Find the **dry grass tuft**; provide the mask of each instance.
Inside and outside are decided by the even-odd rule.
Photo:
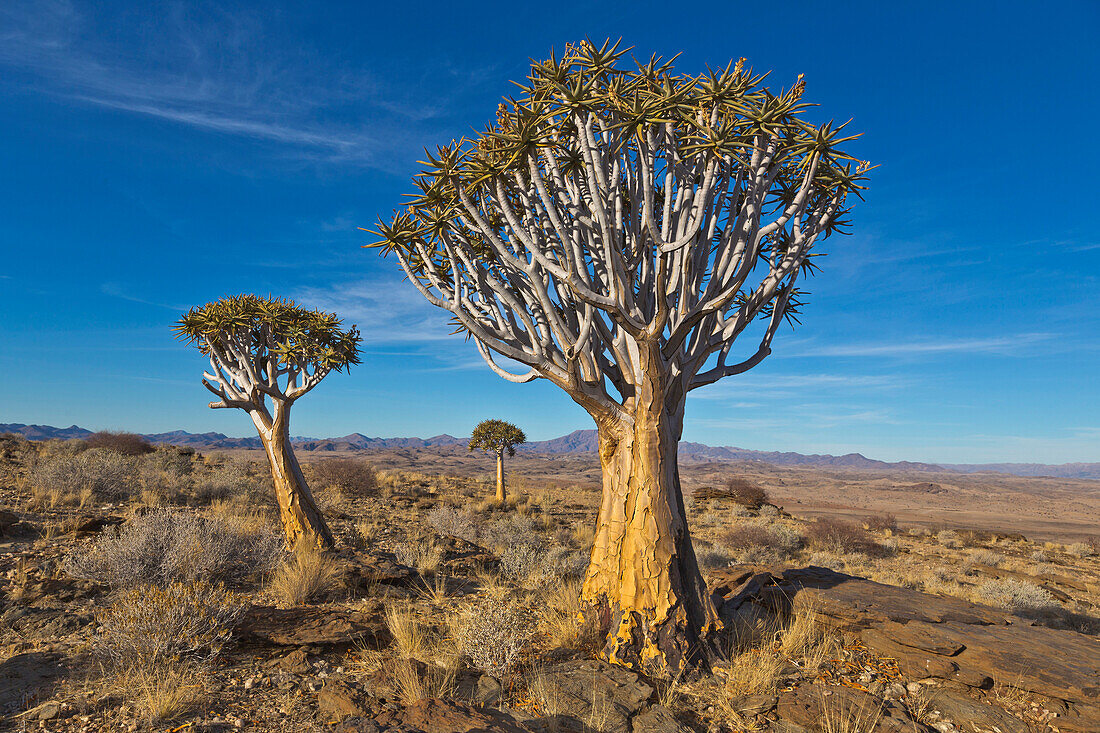
[[[403,542],[396,546],[395,553],[397,560],[404,565],[415,568],[422,576],[434,573],[438,569],[443,557],[443,551],[431,538],[421,538]]]
[[[337,588],[340,577],[339,568],[331,557],[308,544],[303,543],[296,550],[293,556],[276,571],[269,582],[268,590],[282,605],[291,606],[302,605],[317,597],[331,592]]]

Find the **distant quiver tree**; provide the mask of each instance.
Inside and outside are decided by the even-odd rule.
[[[359,333],[354,326],[346,331],[337,315],[304,308],[289,300],[240,294],[190,309],[174,326],[179,337],[193,344],[210,360],[210,372],[204,372],[203,385],[219,399],[208,404],[212,408],[237,408],[246,411],[252,419],[269,459],[287,547],[294,549],[302,542],[321,548],[332,548],[335,540],[313,498],[291,446],[289,428],[291,406],[332,371],[341,371],[358,362]]]
[[[501,420],[491,419],[483,421],[476,426],[472,434],[468,447],[470,451],[478,449],[495,454],[497,467],[496,498],[498,502],[503,503],[506,499],[504,472],[504,455],[506,451],[509,457],[515,456],[515,445],[526,443],[526,437],[523,431],[513,424]]]
[[[680,76],[658,56],[626,67],[618,43],[568,45],[563,56],[534,63],[518,97],[500,103],[495,120],[484,132],[429,153],[409,204],[373,230],[382,240],[372,245],[396,257],[409,280],[429,302],[450,312],[459,331],[473,338],[490,369],[514,383],[546,378],[565,391],[595,419],[604,484],[597,533],[582,592],[584,601],[610,626],[604,655],[616,663],[673,675],[718,653],[713,632],[720,624],[693,553],[676,464],[687,392],[755,367],[770,354],[773,337],[784,319],[795,323],[801,301],[798,278],[811,272],[818,243],[842,227],[849,194],[859,194],[869,166],[840,151],[842,125],[814,125],[802,120],[804,81],[773,94],[742,60],[697,76]],[[527,371],[513,374],[496,363],[494,353],[520,363]],[[740,337],[756,332],[757,343],[739,355],[734,349]]]

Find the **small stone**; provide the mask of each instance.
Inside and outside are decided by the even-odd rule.
[[[303,683],[303,687],[307,692],[314,693],[318,692],[324,687],[325,683],[320,679],[308,679]]]

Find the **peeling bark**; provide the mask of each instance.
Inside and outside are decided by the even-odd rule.
[[[255,410],[250,413],[265,449],[271,468],[275,491],[287,548],[293,550],[302,542],[320,549],[329,549],[335,546],[335,540],[313,498],[295,455],[292,450],[289,435],[289,404],[276,407],[274,419],[264,412]]]
[[[688,530],[677,465],[677,448],[682,428],[683,401],[669,409],[662,377],[648,372],[635,397],[631,419],[597,423],[603,488],[597,533],[581,599],[610,623],[604,654],[609,661],[653,674],[675,676],[693,668],[707,665],[718,654],[712,634],[721,625],[698,567]]]

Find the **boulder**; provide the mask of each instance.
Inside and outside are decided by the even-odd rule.
[[[372,718],[371,698],[360,689],[342,681],[333,681],[329,680],[317,695],[318,710],[329,720],[341,721],[349,717]]]
[[[545,695],[553,701],[554,707],[591,726],[610,733],[631,733],[630,717],[642,709],[653,694],[653,688],[642,681],[637,674],[627,669],[609,664],[601,660],[580,659],[563,662],[547,668],[542,676]]]

